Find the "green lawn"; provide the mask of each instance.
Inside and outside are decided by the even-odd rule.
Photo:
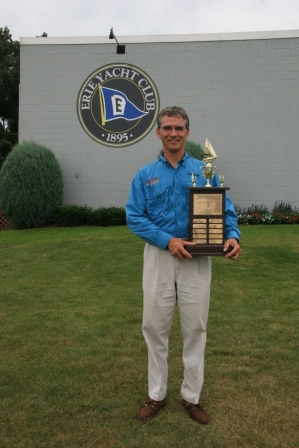
[[[168,404],[153,420],[144,423],[136,420],[136,411],[147,397],[147,353],[141,331],[142,309],[142,291],[141,286],[143,243],[125,227],[103,228],[98,227],[52,228],[0,232],[1,263],[0,276],[1,355],[0,374],[0,448],[66,447],[71,448],[126,447],[281,448],[299,448],[298,371],[299,225],[268,226],[242,226],[242,255],[236,263],[214,256],[211,301],[202,403],[210,413],[212,421],[208,426],[198,425],[189,418],[180,404],[180,387],[183,369],[181,358],[182,345],[178,312],[174,319],[170,343]]]

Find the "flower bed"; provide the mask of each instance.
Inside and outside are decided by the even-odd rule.
[[[265,206],[261,205],[253,205],[247,209],[242,209],[236,206],[236,212],[238,216],[238,224],[242,225],[271,224],[299,224],[299,212],[296,208],[292,208],[291,204],[283,202],[276,202],[271,213]]]

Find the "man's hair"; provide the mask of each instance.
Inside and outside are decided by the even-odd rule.
[[[165,116],[173,117],[175,116],[182,117],[185,121],[186,130],[187,129],[189,129],[189,118],[185,110],[181,107],[175,106],[170,106],[172,107],[167,107],[160,111],[160,112],[157,118],[157,127],[160,128],[162,119]]]

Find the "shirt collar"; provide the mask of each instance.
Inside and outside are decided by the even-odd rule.
[[[180,164],[185,167],[187,163],[187,159],[190,157],[185,151],[184,156],[179,162],[179,164]]]
[[[184,156],[178,163],[178,165],[181,165],[185,167],[187,163],[187,158],[191,157],[189,156],[185,151]],[[165,164],[169,166],[170,166],[170,163],[164,158],[164,154],[163,151],[160,155],[159,159]]]

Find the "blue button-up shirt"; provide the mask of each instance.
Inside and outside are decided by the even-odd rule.
[[[206,166],[203,162],[191,157],[186,152],[183,159],[178,162],[177,168],[173,167],[162,155],[155,161],[140,169],[135,176],[132,182],[129,198],[126,208],[127,224],[131,231],[147,242],[166,250],[171,237],[184,238],[189,238],[189,224],[190,192],[188,188],[192,186],[191,174],[197,174],[196,186],[206,186],[206,181],[201,174],[201,166]],[[225,239],[234,238],[239,240],[240,232],[237,226],[237,216],[229,196],[226,193],[225,206]],[[211,181],[211,185],[216,187],[220,185],[216,174]]]

